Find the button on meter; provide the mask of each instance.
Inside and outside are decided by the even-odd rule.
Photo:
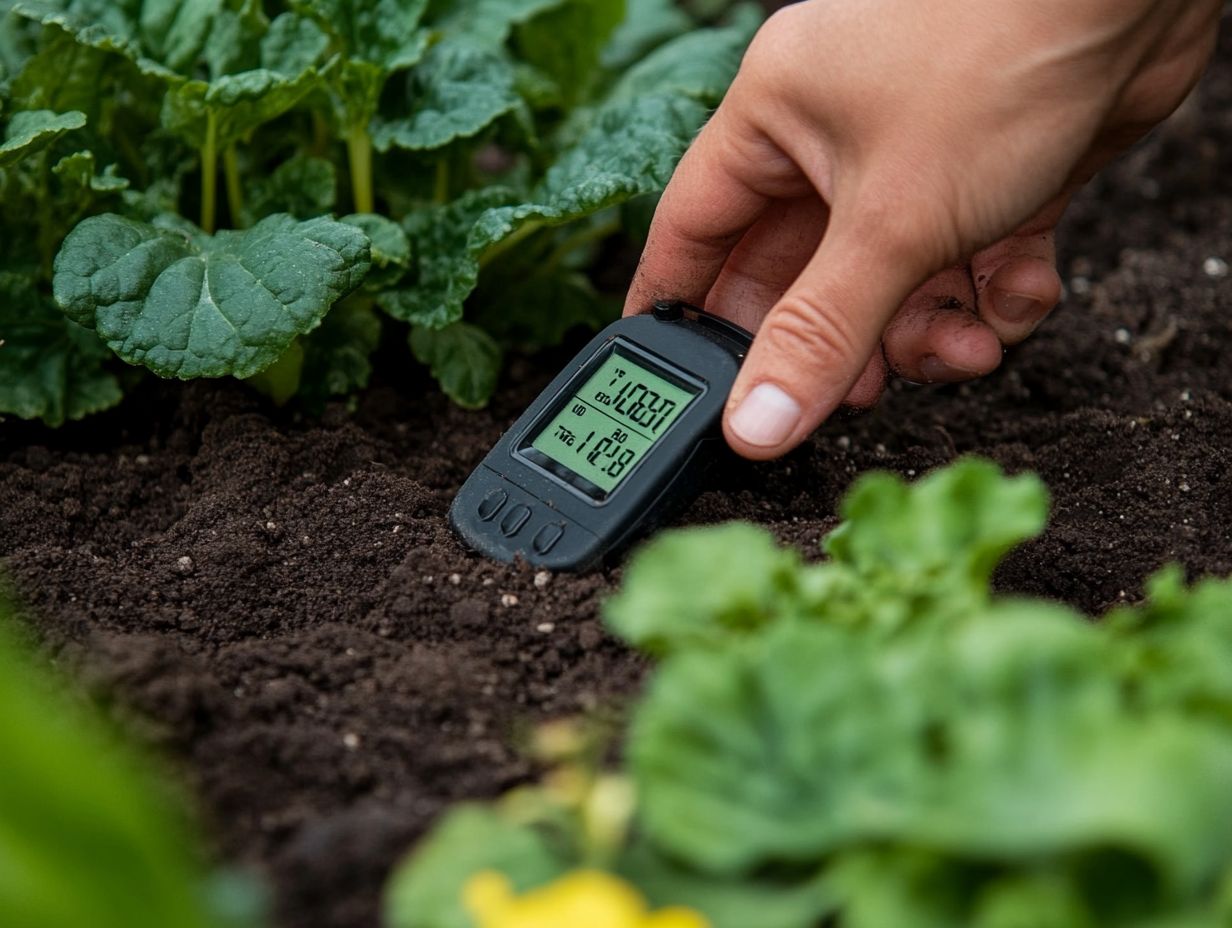
[[[493,559],[509,561],[520,555],[533,565],[562,570],[579,570],[598,565],[687,503],[699,491],[701,474],[716,454],[726,453],[721,431],[722,408],[753,338],[747,331],[720,318],[679,302],[662,302],[649,314],[623,318],[606,327],[571,361],[496,444],[459,491],[450,510],[451,525],[468,545]]]

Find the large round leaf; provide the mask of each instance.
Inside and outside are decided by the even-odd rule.
[[[54,293],[61,307],[75,322],[97,329],[100,336],[124,361],[143,365],[162,376],[185,379],[229,375],[248,378],[279,358],[295,337],[314,330],[335,302],[360,285],[370,266],[369,240],[359,228],[322,217],[301,223],[285,213],[269,217],[245,232],[224,231],[212,237],[177,227],[142,223],[109,214],[84,220],[68,237],[55,263]]]

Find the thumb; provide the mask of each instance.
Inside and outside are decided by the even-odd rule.
[[[808,265],[764,320],[727,402],[723,429],[729,445],[742,456],[759,461],[777,457],[795,448],[842,403],[879,347],[882,333],[901,304],[934,269],[944,265],[944,256],[934,244],[937,236],[909,232],[920,224],[907,222],[901,214],[879,221],[870,213],[851,220],[835,211],[824,239]]]

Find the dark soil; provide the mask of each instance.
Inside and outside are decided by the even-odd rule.
[[[273,411],[236,384],[148,385],[120,410],[55,433],[10,422],[0,430],[0,555],[50,651],[135,731],[172,758],[201,797],[204,816],[223,856],[271,877],[281,925],[350,928],[375,924],[380,888],[391,865],[448,802],[497,794],[529,773],[516,747],[522,725],[588,708],[634,690],[643,665],[604,634],[597,618],[600,601],[619,582],[619,570],[588,576],[547,575],[483,562],[457,546],[443,520],[453,492],[486,450],[561,362],[561,355],[515,362],[492,409],[474,414],[452,408],[423,381],[386,383],[312,421]],[[1181,561],[1194,575],[1232,573],[1232,275],[1232,74],[1232,44],[1226,29],[1219,61],[1194,102],[1098,182],[1075,206],[1062,236],[1069,295],[1065,306],[987,381],[941,390],[896,385],[875,413],[832,421],[813,442],[781,464],[730,466],[683,520],[754,519],[809,551],[833,524],[835,503],[855,476],[876,467],[914,476],[970,451],[1041,474],[1055,495],[1053,522],[1043,538],[1013,555],[998,576],[1001,589],[1058,598],[1092,614],[1141,592],[1143,578],[1166,561]]]

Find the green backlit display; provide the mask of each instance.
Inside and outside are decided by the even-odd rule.
[[[680,386],[638,364],[625,355],[613,352],[531,442],[533,448],[607,493],[611,492],[638,463],[696,396],[696,392]]]

